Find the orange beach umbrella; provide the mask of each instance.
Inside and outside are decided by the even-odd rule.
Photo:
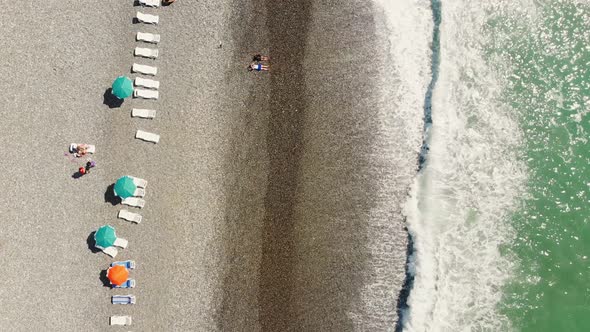
[[[110,267],[107,272],[107,276],[111,283],[111,284],[119,286],[126,282],[129,276],[129,272],[128,271],[125,267],[120,265],[115,265],[117,266]]]

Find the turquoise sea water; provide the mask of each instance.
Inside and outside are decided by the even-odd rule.
[[[590,331],[590,166],[590,114],[590,2],[573,0],[443,1],[440,7],[440,62],[437,81],[432,96],[432,125],[428,139],[429,151],[406,208],[409,229],[415,243],[410,270],[415,278],[403,319],[404,331]]]
[[[513,280],[506,285],[502,309],[518,331],[590,331],[590,207],[589,203],[590,167],[590,112],[590,4],[573,1],[538,1],[525,13],[496,12],[490,16],[486,32],[495,36],[489,46],[490,61],[503,60],[510,72],[510,79],[502,98],[518,114],[519,124],[524,133],[523,152],[529,171],[525,199],[512,220],[517,238],[506,246],[506,254],[517,256],[519,263]]]

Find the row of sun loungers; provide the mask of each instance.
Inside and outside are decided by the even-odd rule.
[[[158,100],[160,83],[158,81],[141,77],[136,77],[133,84],[137,87],[132,95],[136,98],[151,100]],[[159,55],[159,50],[142,47],[136,47],[134,51],[134,56],[152,59],[156,59]],[[155,76],[158,70],[157,67],[134,63],[132,67],[132,72],[146,75]],[[160,35],[156,34],[141,32],[137,32],[136,40],[147,43],[156,44],[160,43]],[[141,140],[158,144],[160,136],[156,134],[140,130],[137,130],[135,137]],[[148,24],[159,24],[159,16],[136,12],[136,18],[138,22]],[[132,117],[136,117],[148,119],[154,119],[156,111],[147,109],[132,109]],[[133,198],[124,200],[123,204],[141,208],[145,202],[141,199],[135,197],[143,197],[140,190]],[[160,7],[160,0],[139,0],[140,5],[150,7]],[[141,222],[141,217],[133,216],[125,212],[120,213],[120,218],[138,223]]]
[[[130,294],[128,295],[113,295],[111,298],[111,303],[118,305],[131,305],[136,304],[136,297]],[[129,325],[133,322],[130,316],[112,316],[110,319],[110,325]],[[136,267],[135,261],[131,260],[113,262],[109,265],[112,267],[119,265],[124,267],[130,270]],[[113,284],[113,288],[133,288],[137,285],[134,279],[128,279],[126,282],[119,286]]]
[[[132,97],[150,100],[159,100],[159,90],[160,85],[159,81],[142,77],[136,77],[134,81],[135,88]],[[133,207],[143,208],[145,204],[144,198],[146,193],[147,180],[131,177],[134,183],[137,187],[132,197],[122,199],[122,204]],[[144,75],[156,76],[158,71],[156,66],[134,63],[132,67],[132,72]],[[157,59],[159,55],[159,50],[145,47],[135,47],[134,56],[151,59]],[[143,220],[140,214],[123,209],[118,212],[118,218],[138,224]],[[160,35],[156,34],[141,32],[137,32],[136,41],[153,44],[158,44],[160,41]],[[130,116],[145,119],[153,119],[156,115],[156,111],[151,109],[133,108]],[[137,303],[134,295],[113,295],[111,299],[112,304],[124,305]],[[148,24],[159,24],[159,16],[137,12],[135,17],[138,22]],[[135,137],[148,142],[159,143],[159,135],[147,132],[141,130],[137,130]],[[109,321],[110,325],[117,325],[124,326],[133,324],[131,316],[111,316]],[[105,249],[104,252],[114,258],[117,253],[117,246],[125,248],[128,244],[127,240],[117,238],[113,246]],[[150,7],[159,7],[162,0],[138,0],[140,5]],[[121,265],[128,269],[135,269],[135,261],[127,261],[115,262],[111,263],[111,267]],[[136,284],[134,279],[128,279],[126,282],[119,286],[113,284],[113,288],[134,288]]]

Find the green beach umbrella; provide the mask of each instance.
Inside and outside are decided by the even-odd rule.
[[[106,225],[99,228],[96,232],[94,236],[95,242],[95,246],[100,249],[104,249],[112,246],[117,238],[115,230],[111,225]]]
[[[115,195],[119,197],[124,198],[132,197],[137,187],[134,183],[132,178],[128,176],[123,176],[116,181],[114,188]]]
[[[132,95],[133,93],[133,84],[131,80],[127,77],[123,76],[118,76],[114,81],[112,85],[112,94],[116,96],[117,98],[122,99],[126,98]]]

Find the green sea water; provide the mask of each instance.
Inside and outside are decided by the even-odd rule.
[[[528,168],[527,194],[522,198],[521,207],[513,217],[513,226],[516,231],[516,240],[504,249],[504,254],[517,261],[514,279],[505,287],[500,311],[509,317],[516,331],[590,331],[590,105],[590,1],[528,1],[526,6],[500,4],[488,14],[490,18],[485,33],[491,37],[487,55],[509,79],[503,97],[517,114],[524,136],[524,144],[521,155]]]

